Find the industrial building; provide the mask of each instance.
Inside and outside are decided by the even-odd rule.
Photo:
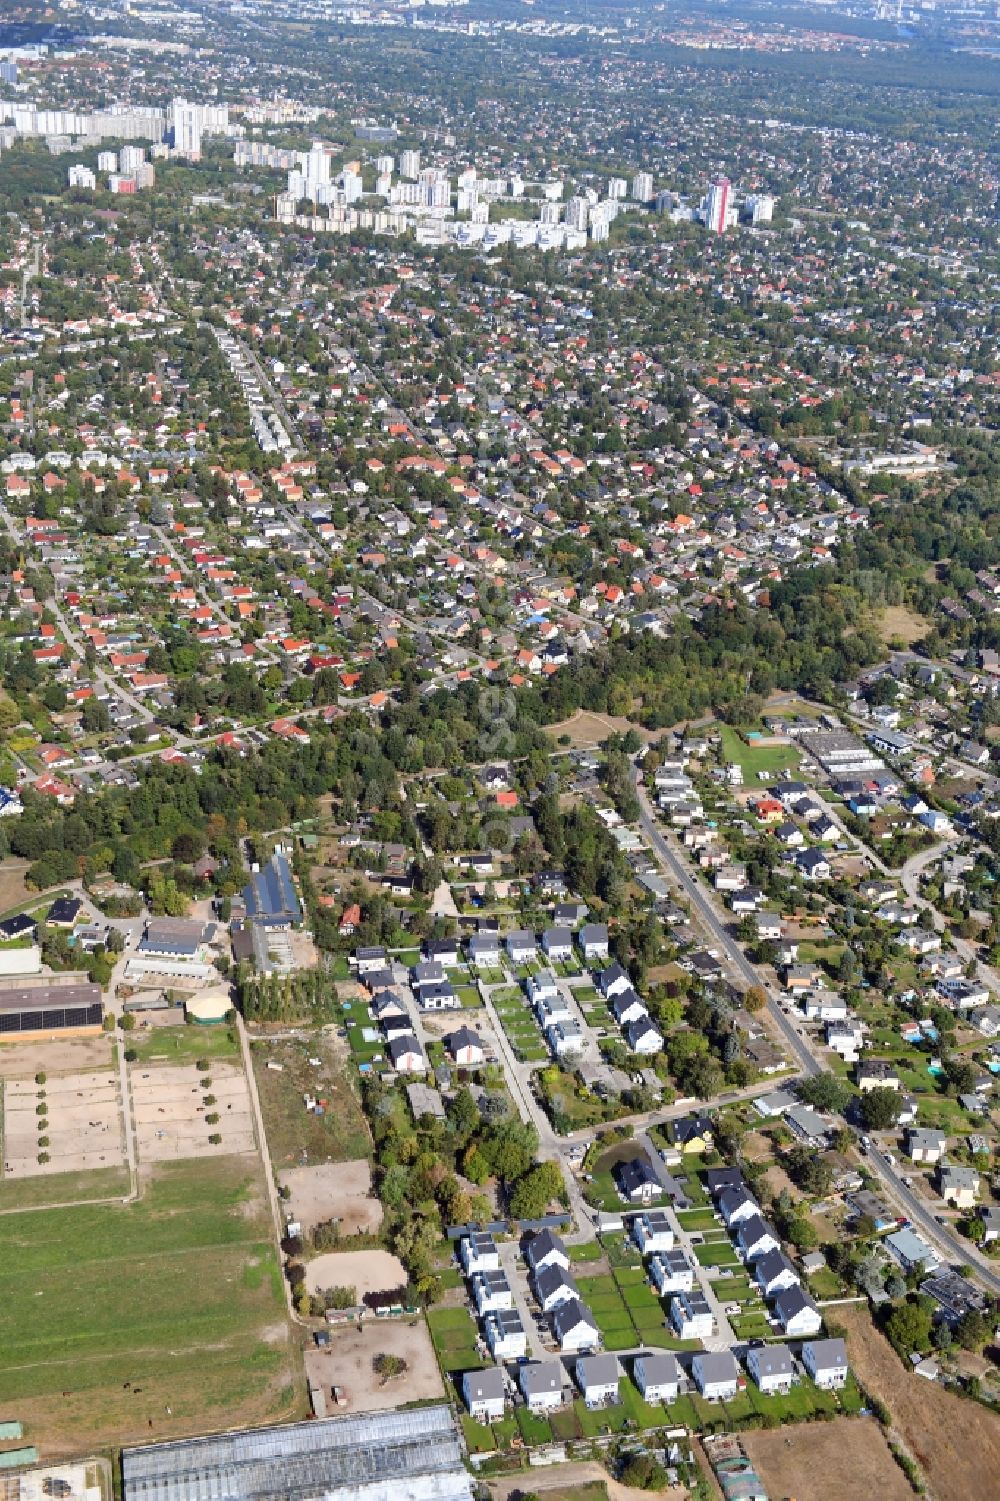
[[[326,1419],[127,1449],[121,1454],[125,1501],[279,1501],[472,1501],[472,1482],[464,1467],[456,1422],[449,1407],[442,1404],[426,1408]]]
[[[267,927],[299,926],[304,918],[287,858],[281,851],[274,853],[267,865],[253,874],[243,893],[247,916],[251,922]]]
[[[82,1035],[101,1032],[104,1016],[100,986],[95,983],[57,983],[0,985],[0,1040],[10,1041],[47,1036]]]

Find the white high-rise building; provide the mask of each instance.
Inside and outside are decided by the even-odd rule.
[[[553,202],[544,202],[540,205],[539,212],[539,223],[545,225],[551,225],[558,224],[560,220],[562,212],[562,208],[560,204]]]
[[[711,233],[724,234],[730,222],[731,198],[731,185],[728,179],[719,177],[709,188],[703,204],[704,222]]]
[[[587,199],[581,196],[574,196],[567,202],[565,216],[566,227],[586,232],[590,205]]]
[[[774,196],[762,193],[749,195],[745,201],[744,210],[752,225],[772,222],[775,203]]]
[[[626,179],[618,177],[610,179],[608,185],[608,194],[611,199],[623,199],[627,196],[628,188],[628,184]]]
[[[120,154],[120,163],[121,171],[125,173],[133,172],[140,166],[145,163],[146,153],[144,148],[133,146],[124,146]]]
[[[420,172],[420,152],[416,150],[405,150],[400,157],[400,175],[411,180],[417,178]]]
[[[384,154],[377,157],[375,165],[377,174],[381,175],[386,174],[391,175],[394,170],[395,164],[395,160],[392,155]]]
[[[97,187],[95,174],[90,168],[83,164],[73,164],[68,170],[68,186],[93,190]]]
[[[361,198],[363,191],[363,180],[361,174],[346,169],[342,175],[342,181],[345,198],[348,205],[355,203]]]
[[[117,152],[111,151],[103,151],[98,154],[97,161],[97,169],[102,172],[111,173],[117,173],[119,164]]]
[[[633,177],[631,187],[631,198],[637,202],[646,203],[653,197],[653,179],[651,174],[647,172],[639,172]]]
[[[202,115],[201,107],[181,98],[177,98],[172,101],[171,116],[174,150],[177,155],[193,160],[199,160],[201,155]]]

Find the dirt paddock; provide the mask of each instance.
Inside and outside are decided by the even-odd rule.
[[[131,1067],[130,1081],[137,1146],[140,1161],[159,1161],[227,1153],[253,1152],[256,1148],[249,1094],[242,1070],[218,1061],[212,1065],[209,1088],[203,1088],[204,1077],[194,1065]],[[213,1145],[208,1138],[217,1133],[222,1141]],[[205,1118],[212,1113],[219,1119],[210,1123]]]
[[[326,1350],[308,1350],[305,1357],[307,1377],[323,1388],[330,1413],[339,1411],[330,1404],[331,1386],[335,1384],[346,1390],[348,1401],[346,1411],[382,1410],[421,1400],[442,1398],[445,1394],[429,1333],[422,1317],[416,1319],[366,1320],[360,1329],[352,1325],[331,1329],[331,1346]],[[382,1387],[372,1368],[372,1359],[379,1354],[390,1354],[406,1359],[407,1371]]]
[[[389,1292],[406,1285],[407,1275],[401,1262],[389,1252],[381,1249],[371,1249],[363,1251],[323,1254],[306,1263],[306,1288],[311,1294],[334,1287],[354,1287],[359,1302],[366,1293]]]
[[[306,1233],[325,1222],[338,1219],[343,1236],[376,1232],[382,1224],[383,1214],[381,1203],[372,1193],[371,1170],[367,1160],[343,1162],[284,1170],[280,1175],[280,1184],[289,1191],[287,1206],[289,1215],[300,1223]]]
[[[888,1405],[896,1429],[926,1475],[929,1489],[936,1501],[963,1501],[997,1495],[1000,1472],[1000,1417],[906,1370],[884,1337],[874,1329],[867,1308],[845,1305],[836,1310],[838,1321],[846,1327],[849,1361],[861,1384],[869,1391],[877,1392]]]
[[[11,1179],[120,1166],[124,1161],[124,1146],[117,1077],[108,1071],[50,1076],[42,1087],[29,1078],[8,1079],[0,1088],[3,1101],[3,1177]],[[38,1161],[45,1154],[48,1161]]]
[[[0,1077],[8,1079],[27,1077],[32,1079],[37,1072],[44,1072],[51,1078],[55,1073],[85,1071],[93,1069],[109,1069],[112,1065],[112,1038],[103,1033],[99,1036],[71,1038],[29,1042],[5,1042],[0,1045]]]
[[[912,1501],[913,1491],[890,1453],[885,1438],[874,1419],[841,1417],[829,1422],[809,1423],[768,1431],[743,1433],[742,1442],[771,1498],[795,1497],[797,1501],[856,1501],[877,1497],[879,1501]]]

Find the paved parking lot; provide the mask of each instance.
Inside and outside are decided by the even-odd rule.
[[[249,1094],[242,1069],[216,1061],[207,1075],[199,1072],[195,1066],[131,1065],[130,1080],[139,1161],[148,1162],[226,1153],[254,1152],[256,1148]],[[215,1144],[208,1139],[215,1134],[222,1138]]]

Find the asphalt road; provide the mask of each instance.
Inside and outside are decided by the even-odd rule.
[[[1000,1295],[1000,1275],[972,1243],[953,1235],[947,1227],[940,1224],[921,1199],[904,1183],[881,1151],[873,1146],[867,1154],[867,1164],[876,1174],[909,1219],[912,1225],[947,1262],[970,1265],[979,1281],[995,1294]]]
[[[684,861],[674,850],[655,822],[654,810],[640,778],[636,783],[640,807],[640,824],[656,855],[671,878],[689,900],[707,934],[723,954],[735,975],[748,986],[760,987],[768,996],[769,1015],[797,1066],[806,1074],[817,1074],[823,1071],[800,1034],[770,994],[764,980],[747,958],[740,944],[731,937],[709,897],[687,870]]]

